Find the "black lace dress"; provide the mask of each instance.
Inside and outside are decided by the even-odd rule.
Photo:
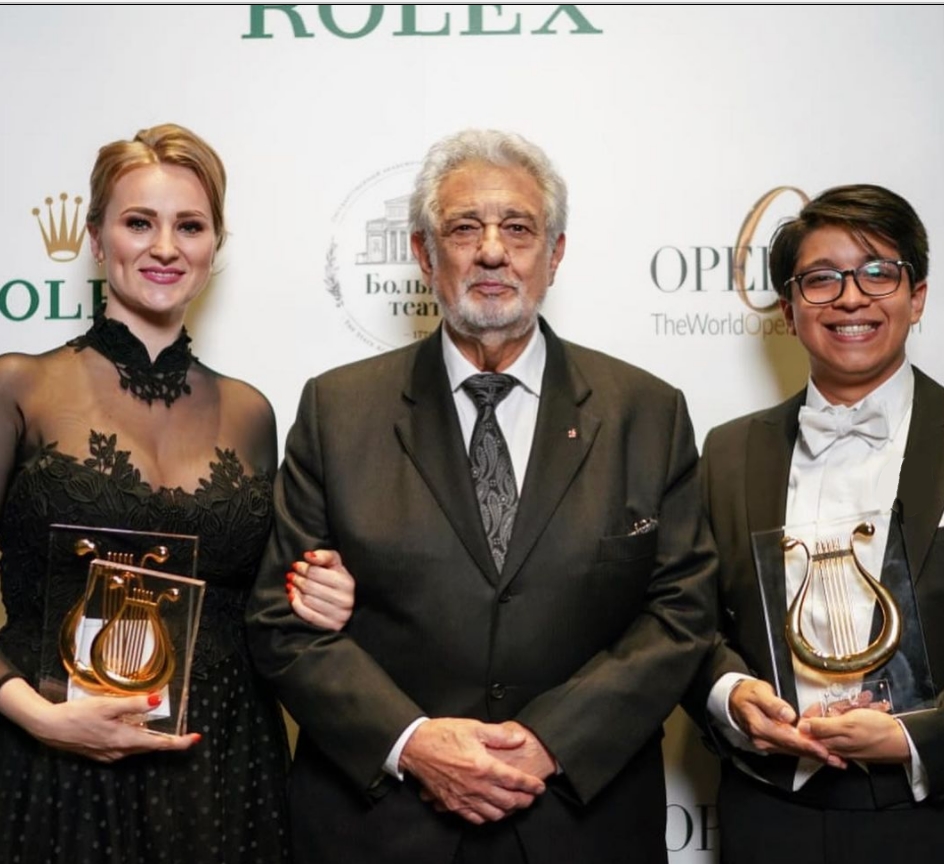
[[[145,482],[121,433],[105,428],[105,417],[121,416],[129,439],[140,441],[143,427],[113,411],[141,410],[140,421],[170,423],[165,435],[181,434],[192,427],[192,418],[179,421],[178,412],[195,411],[207,394],[216,394],[217,413],[208,415],[203,403],[201,431],[169,445],[177,462],[192,460],[208,427],[228,440],[240,440],[236,430],[227,433],[227,382],[195,362],[187,378],[195,393],[151,407],[120,388],[115,371],[98,353],[65,348],[26,362],[26,377],[57,363],[74,374],[77,362],[98,384],[83,396],[75,394],[76,374],[57,405],[78,399],[84,409],[84,449],[79,449],[75,429],[53,412],[32,425],[53,428],[71,443],[67,451],[61,440],[31,446],[30,438],[43,438],[27,421],[20,430],[15,459],[9,469],[0,527],[2,587],[8,622],[0,633],[0,673],[12,665],[35,686],[43,617],[48,527],[52,522],[200,535],[198,574],[207,584],[192,674],[187,730],[201,733],[203,739],[188,751],[134,756],[106,765],[41,745],[19,727],[0,716],[0,862],[87,864],[152,862],[226,864],[288,861],[285,792],[288,752],[283,722],[277,704],[250,666],[243,630],[244,605],[269,528],[272,505],[270,476],[248,472],[234,449],[210,446],[201,477],[195,477],[190,489],[154,487]],[[22,377],[5,377],[0,366],[0,387],[11,380],[22,386]],[[53,392],[37,405],[49,405]]]

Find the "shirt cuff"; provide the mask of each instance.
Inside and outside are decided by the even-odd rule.
[[[929,796],[929,782],[926,770],[915,746],[905,726],[901,721],[897,720],[906,738],[909,748],[911,757],[910,762],[903,763],[915,802],[921,802]]]
[[[752,744],[749,737],[740,728],[730,711],[730,696],[737,684],[746,680],[751,680],[749,676],[732,672],[723,674],[714,684],[709,694],[707,705],[708,714],[717,728],[731,745],[751,752],[760,752]]]
[[[403,731],[394,744],[385,761],[383,767],[383,771],[401,781],[404,779],[404,775],[399,765],[401,753],[409,739],[418,726],[430,719],[424,716],[416,719]]]

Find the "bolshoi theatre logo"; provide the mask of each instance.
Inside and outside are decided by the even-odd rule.
[[[411,251],[408,218],[409,194],[419,163],[407,162],[380,170],[355,187],[333,215],[331,237],[325,259],[324,286],[343,316],[345,324],[357,338],[377,351],[398,347],[428,335],[439,323],[439,306],[426,284]]]

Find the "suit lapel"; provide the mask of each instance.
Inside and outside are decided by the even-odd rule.
[[[899,481],[898,495],[909,565],[916,581],[925,561],[944,506],[944,394],[942,388],[915,368],[915,392],[911,424]],[[749,433],[747,461],[747,519],[751,532],[781,526],[785,518],[786,495],[790,464],[798,430],[798,412],[806,397],[803,392],[755,420]],[[749,760],[761,774],[783,788],[790,789],[796,763],[794,759],[768,757],[757,761]],[[788,655],[778,664],[783,673],[780,685],[784,697],[796,705],[796,687]]]
[[[411,377],[404,390],[404,413],[394,424],[400,441],[455,531],[478,566],[491,582],[497,582],[498,576],[486,539],[470,474],[468,459],[443,359],[441,330],[437,330],[435,334],[418,345]]]
[[[548,348],[538,417],[525,480],[505,565],[499,576],[489,550],[468,467],[468,460],[442,356],[441,331],[418,345],[411,377],[404,390],[404,413],[394,422],[398,438],[476,564],[493,584],[505,586],[514,578],[550,519],[590,449],[600,425],[600,419],[580,407],[591,391],[579,372],[569,363],[563,344],[542,319],[541,324]]]
[[[805,399],[805,392],[801,392],[786,402],[758,416],[752,421],[747,440],[746,500],[748,530],[751,537],[754,532],[775,530],[784,526],[790,466],[798,430],[798,412]],[[777,636],[783,632],[787,612],[786,583],[778,537],[776,547],[763,559],[768,562],[769,574],[763,583],[766,609],[757,610],[765,617],[771,638],[772,668],[777,688],[783,698],[796,706],[797,696],[791,655],[785,641]],[[783,778],[792,777],[794,762],[787,761]],[[753,553],[753,541],[750,548]]]
[[[746,498],[748,527],[750,532],[773,529],[782,526],[785,520],[786,496],[792,455],[798,431],[798,411],[805,398],[805,390],[791,399],[757,417],[752,421],[747,444]]]
[[[914,579],[918,579],[944,508],[944,390],[915,367],[915,390],[912,417],[898,487],[898,498],[910,568]],[[798,431],[798,413],[806,394],[802,393],[754,421],[748,443],[747,501],[749,530],[754,531],[782,525],[785,517],[786,491],[793,448]]]
[[[898,496],[907,556],[913,580],[918,581],[944,507],[944,390],[919,370],[914,368],[915,387],[911,422],[898,487]]]
[[[514,578],[547,524],[577,473],[592,445],[600,425],[600,418],[581,407],[591,391],[579,372],[569,361],[563,344],[542,319],[541,324],[547,343],[547,355],[536,427],[519,506],[505,564],[499,585],[505,586]]]

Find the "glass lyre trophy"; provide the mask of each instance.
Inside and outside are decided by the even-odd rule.
[[[172,535],[55,524],[50,529],[46,601],[39,688],[41,694],[55,702],[105,695],[119,697],[159,693],[161,703],[145,714],[128,718],[154,732],[179,735],[186,731],[186,710],[192,657],[205,585],[196,578],[198,537],[187,535]]]
[[[897,714],[933,707],[935,692],[898,517],[893,511],[876,511],[829,522],[784,527],[751,535],[778,694],[806,716],[831,716],[856,708],[871,708]]]

